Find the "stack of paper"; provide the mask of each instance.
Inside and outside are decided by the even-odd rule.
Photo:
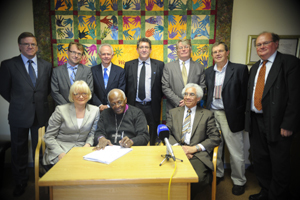
[[[132,151],[132,148],[124,148],[120,146],[106,146],[104,150],[98,150],[88,154],[83,157],[86,160],[100,162],[102,163],[109,164],[115,160]]]

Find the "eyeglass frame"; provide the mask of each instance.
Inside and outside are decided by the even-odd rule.
[[[37,48],[37,44],[35,43],[21,43],[19,44],[27,47],[30,47],[31,46],[35,48],[36,46]]]
[[[83,56],[83,53],[79,53],[74,51],[67,50],[71,53],[70,54],[79,56]]]

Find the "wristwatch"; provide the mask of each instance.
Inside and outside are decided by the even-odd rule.
[[[197,150],[197,152],[201,151],[201,147],[200,149],[199,145],[195,145],[195,146]]]

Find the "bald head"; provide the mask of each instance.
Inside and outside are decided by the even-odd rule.
[[[124,111],[126,106],[127,100],[127,99],[124,92],[122,90],[118,89],[112,89],[108,94],[108,101],[110,105],[110,106],[116,114],[122,114]]]

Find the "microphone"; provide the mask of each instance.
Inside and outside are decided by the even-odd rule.
[[[171,144],[169,142],[168,137],[169,139],[170,132],[167,126],[163,124],[159,124],[161,125],[158,125],[157,132],[159,139],[161,139],[165,144],[167,148],[167,153],[169,156],[170,154],[174,161],[176,160],[176,159],[173,152]]]

